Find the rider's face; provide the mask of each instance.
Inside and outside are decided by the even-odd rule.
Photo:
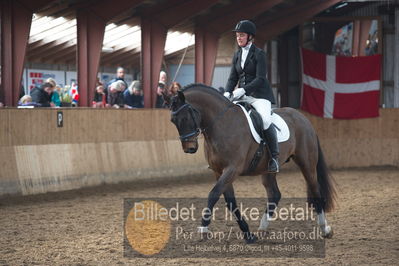
[[[248,37],[249,35],[247,33],[241,32],[236,32],[236,38],[237,42],[240,47],[245,47],[247,43]]]

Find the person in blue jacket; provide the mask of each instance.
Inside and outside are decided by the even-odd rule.
[[[125,107],[130,108],[143,108],[144,106],[144,101],[141,87],[139,81],[135,80],[136,81],[132,81],[132,82],[128,88],[124,91],[123,96]]]

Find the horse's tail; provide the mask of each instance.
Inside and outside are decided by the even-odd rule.
[[[319,139],[317,139],[318,147],[318,151],[317,174],[317,179],[319,186],[321,197],[324,204],[324,209],[326,212],[334,210],[334,208],[336,197],[335,181],[332,177],[330,172],[326,164],[323,153],[321,149]]]

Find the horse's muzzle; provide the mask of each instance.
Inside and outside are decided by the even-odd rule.
[[[198,148],[190,148],[186,150],[184,150],[185,153],[189,153],[192,154],[196,153],[197,149]]]
[[[195,141],[182,141],[182,146],[185,153],[189,153],[192,154],[196,153],[196,152],[198,149],[198,143],[195,139]]]

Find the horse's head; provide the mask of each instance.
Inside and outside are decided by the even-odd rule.
[[[201,117],[199,112],[191,105],[185,101],[185,97],[182,91],[178,91],[177,95],[170,99],[171,119],[172,123],[174,123],[179,133],[182,146],[184,152],[189,153],[195,153],[198,148],[198,137],[201,131],[200,128]]]

